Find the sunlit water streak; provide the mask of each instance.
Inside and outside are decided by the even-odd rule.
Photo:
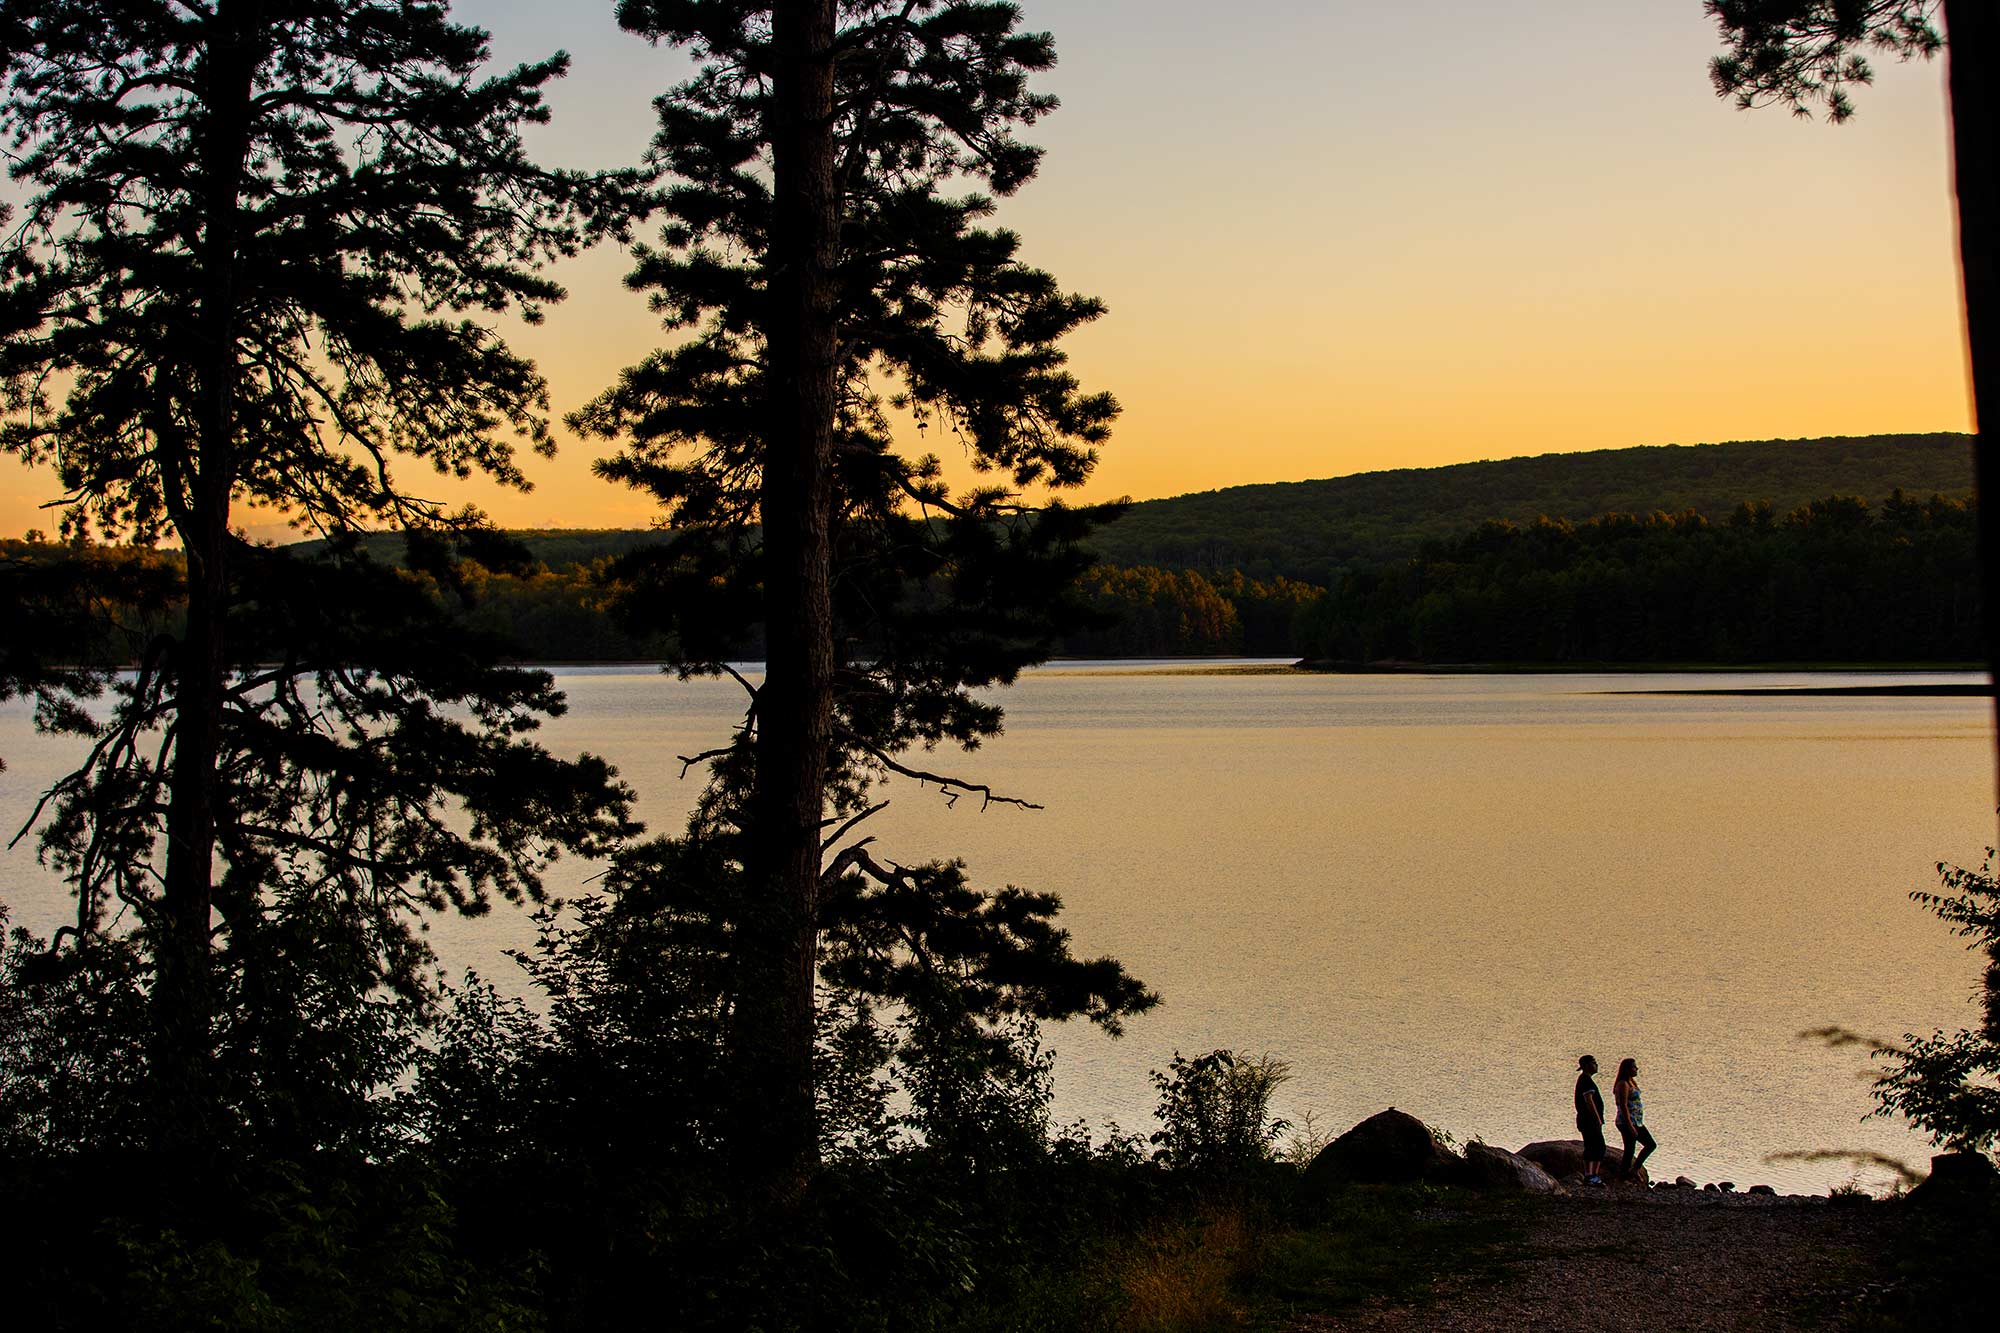
[[[1988,703],[1975,698],[1644,696],[1601,691],[1870,682],[1875,676],[1304,676],[1135,673],[1123,663],[1115,675],[1072,666],[1032,674],[1004,695],[1009,731],[977,754],[924,760],[1044,804],[1040,811],[944,804],[936,791],[901,782],[869,830],[894,860],[963,856],[977,881],[1059,891],[1080,951],[1116,955],[1167,998],[1116,1043],[1082,1027],[1056,1031],[1058,1116],[1150,1128],[1149,1068],[1219,1046],[1281,1055],[1294,1069],[1278,1109],[1338,1128],[1393,1103],[1453,1132],[1505,1145],[1570,1135],[1569,1089],[1576,1053],[1641,1060],[1661,1173],[1819,1191],[1850,1177],[1849,1166],[1763,1162],[1786,1150],[1857,1147],[1919,1161],[1929,1149],[1900,1125],[1868,1120],[1864,1060],[1797,1039],[1802,1030],[1832,1024],[1886,1036],[1971,1022],[1976,961],[1905,894],[1934,884],[1933,862],[1976,860],[1992,831]],[[545,729],[546,744],[607,755],[642,794],[642,814],[656,828],[673,828],[697,789],[675,758],[717,742],[741,711],[733,682],[679,682],[642,667],[562,669],[571,712]],[[0,707],[0,813],[12,830],[75,747],[33,734],[19,702]],[[447,963],[506,974],[500,951],[531,936],[524,915],[504,907],[487,919],[438,921],[432,934]],[[65,916],[66,898],[23,846],[0,859],[0,892],[18,923],[46,933]],[[567,865],[550,881],[557,892],[576,893],[592,867]]]

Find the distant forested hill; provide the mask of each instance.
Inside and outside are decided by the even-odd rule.
[[[1425,541],[1450,541],[1489,519],[1528,523],[1541,516],[1582,520],[1609,513],[1697,512],[1721,522],[1743,501],[1768,501],[1779,514],[1837,493],[1877,499],[1899,489],[1909,496],[1966,498],[1973,494],[1969,435],[1943,433],[1629,448],[1367,473],[1321,480],[1244,486],[1137,503],[1123,519],[1101,531],[1095,543],[1110,565],[1240,572],[1265,581],[1276,576],[1327,584],[1343,567],[1414,554]],[[647,530],[529,530],[515,532],[535,561],[559,573],[660,539]],[[393,560],[400,543],[384,542],[377,555]]]
[[[1097,538],[1103,558],[1080,589],[1104,623],[1060,645],[1067,656],[1304,655],[1339,661],[1965,661],[1977,656],[1980,593],[1974,555],[1969,436],[1943,434],[1633,449],[1547,456],[1232,489],[1140,504]],[[657,633],[619,623],[607,610],[616,557],[663,538],[648,530],[513,532],[529,559],[467,565],[455,590],[437,589],[469,627],[505,637],[525,661],[653,660],[668,648]],[[35,623],[37,588],[107,585],[104,562],[143,556],[30,543],[0,543],[0,623],[17,601],[22,625]],[[109,642],[43,649],[91,661],[131,650]],[[368,541],[375,558],[400,564],[404,539],[386,533]],[[65,584],[60,565],[86,561]],[[162,570],[178,579],[178,560],[166,555]]]
[[[1081,590],[1106,623],[1061,645],[1067,656],[1302,654],[1337,660],[1565,661],[1968,660],[1976,655],[1979,593],[1972,551],[1970,437],[1938,434],[1626,449],[1373,473],[1319,481],[1241,487],[1139,504],[1095,539],[1103,558]],[[526,569],[470,569],[463,615],[469,625],[510,638],[527,661],[657,658],[663,642],[619,624],[604,610],[613,558],[662,539],[657,531],[513,531],[529,555]],[[378,560],[398,561],[402,539],[384,535],[369,542]]]
[[[1899,489],[1915,497],[1972,495],[1970,436],[1944,433],[1630,448],[1368,473],[1316,481],[1243,486],[1141,503],[1097,538],[1103,557],[1112,564],[1240,571],[1257,579],[1278,575],[1325,584],[1345,565],[1414,554],[1425,541],[1454,539],[1488,519],[1527,523],[1541,516],[1581,520],[1608,513],[1699,512],[1713,521],[1725,520],[1743,501],[1767,500],[1779,514],[1834,494],[1879,498]]]

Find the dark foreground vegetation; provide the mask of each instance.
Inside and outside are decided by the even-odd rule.
[[[807,1191],[780,1210],[743,1193],[715,1147],[733,1076],[706,1015],[686,1013],[684,970],[708,959],[604,955],[659,929],[588,912],[577,926],[551,929],[530,961],[545,1018],[473,981],[446,991],[436,1025],[416,1024],[409,1010],[351,1004],[344,1024],[278,1052],[247,1005],[224,1016],[233,1054],[218,1068],[234,1129],[208,1159],[164,1158],[145,1149],[143,1062],[122,1035],[146,1004],[135,958],[98,957],[50,978],[36,941],[12,940],[0,1034],[7,1060],[0,1160],[13,1316],[29,1328],[240,1329],[464,1328],[1187,1329],[1416,1292],[1508,1228],[1503,1213],[1427,1217],[1442,1196],[1429,1189],[1307,1191],[1297,1167],[1273,1160],[1264,1084],[1246,1088],[1227,1061],[1184,1062],[1165,1081],[1157,1142],[1053,1130],[1046,1119],[1047,1072],[1024,1025],[1009,1036],[1024,1063],[996,1080],[992,1052],[910,1047],[897,1064],[908,1107],[893,1111],[871,1055],[845,1049],[856,1030],[829,1016],[819,1101],[828,1157]]]
[[[1666,1326],[1766,1327],[1773,1318],[1829,1328],[1971,1330],[1985,1327],[1987,1258],[2000,1220],[2000,1198],[1761,1200],[1668,1189],[1548,1198],[1432,1183],[1358,1184],[1307,1171],[1325,1139],[1272,1121],[1268,1103],[1283,1067],[1220,1052],[1161,1071],[1157,1131],[1143,1139],[1049,1124],[1046,1063],[1026,1022],[1007,1029],[1008,1052],[953,1050],[913,1031],[888,1068],[861,1052],[854,1015],[826,1014],[818,1087],[826,1157],[807,1190],[780,1209],[739,1189],[714,1122],[735,1099],[724,1035],[687,987],[713,956],[676,956],[668,921],[614,920],[600,904],[549,919],[526,967],[532,1006],[472,979],[442,988],[432,1014],[334,1001],[285,1046],[247,1006],[222,1017],[232,1040],[216,1072],[233,1128],[211,1158],[165,1158],[146,1147],[146,1069],[131,1026],[146,1004],[139,957],[101,952],[52,973],[43,943],[14,934],[0,971],[0,1181],[10,1200],[0,1231],[12,1264],[10,1311],[28,1328],[557,1329],[1099,1330],[1116,1333],[1339,1326],[1346,1316],[1386,1311],[1392,1327],[1487,1327],[1601,1327],[1608,1309]],[[1993,1044],[1971,1033],[1938,1036],[1898,1065],[1894,1106],[1964,1145],[1997,1128],[1965,1090],[1995,1066]],[[1922,1063],[1950,1048],[1947,1078]]]

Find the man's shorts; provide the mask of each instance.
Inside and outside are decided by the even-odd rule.
[[[1579,1119],[1578,1126],[1585,1145],[1585,1156],[1587,1161],[1599,1161],[1606,1155],[1606,1145],[1601,1124],[1589,1122]]]

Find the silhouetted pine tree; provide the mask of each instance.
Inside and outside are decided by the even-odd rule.
[[[562,293],[535,269],[578,246],[583,211],[609,189],[535,168],[522,154],[521,127],[545,119],[540,89],[566,66],[561,56],[485,79],[486,35],[449,21],[445,4],[373,0],[0,0],[6,92],[0,115],[15,175],[31,192],[0,254],[0,445],[54,469],[68,491],[67,529],[179,542],[187,564],[186,631],[156,640],[80,771],[62,785],[45,846],[78,884],[80,929],[98,931],[110,903],[133,913],[150,947],[158,1030],[153,1071],[173,1138],[196,1137],[220,993],[212,962],[243,967],[280,918],[319,902],[375,975],[410,979],[413,948],[399,909],[538,892],[537,867],[561,845],[597,850],[624,827],[623,798],[602,764],[562,765],[523,736],[559,700],[545,676],[492,670],[477,643],[438,643],[439,623],[397,577],[354,560],[343,542],[312,567],[237,536],[244,509],[258,507],[329,535],[382,525],[464,534],[480,521],[402,483],[392,464],[406,457],[449,479],[481,474],[523,487],[515,443],[548,451],[542,378],[468,311],[536,310]],[[442,818],[447,796],[472,811],[469,827]],[[448,563],[442,539],[424,547],[433,564]]]
[[[662,313],[672,344],[630,369],[573,423],[625,446],[599,470],[657,496],[674,539],[624,572],[650,590],[629,605],[673,629],[690,671],[709,671],[763,626],[768,666],[733,745],[711,754],[718,786],[702,836],[732,837],[747,883],[734,1028],[750,1113],[738,1118],[744,1153],[783,1192],[810,1174],[817,1153],[811,1065],[816,941],[835,902],[885,919],[918,888],[955,882],[943,866],[916,877],[837,845],[867,812],[870,781],[897,772],[991,799],[985,788],[918,771],[901,758],[912,746],[975,742],[999,729],[1000,710],[971,691],[1010,679],[1081,615],[1071,584],[1089,561],[1075,543],[1101,513],[1022,503],[1024,489],[1080,485],[1117,409],[1109,395],[1084,393],[1066,369],[1060,338],[1102,311],[1018,259],[1018,238],[989,224],[993,195],[1010,194],[1033,175],[1040,153],[1014,136],[1056,105],[1028,83],[1055,60],[1048,36],[1019,32],[1015,5],[964,0],[811,0],[767,6],[723,0],[626,0],[618,15],[628,30],[688,49],[699,72],[662,98],[653,158],[667,175],[664,228],[629,279]],[[891,412],[899,409],[1002,481],[952,496],[935,459],[897,449]],[[1063,1014],[1091,1008],[1109,1023],[1145,997],[1114,965],[1080,995],[1021,1004]],[[927,946],[857,928],[884,949]],[[1009,982],[1032,989],[1046,980],[1026,971]]]

